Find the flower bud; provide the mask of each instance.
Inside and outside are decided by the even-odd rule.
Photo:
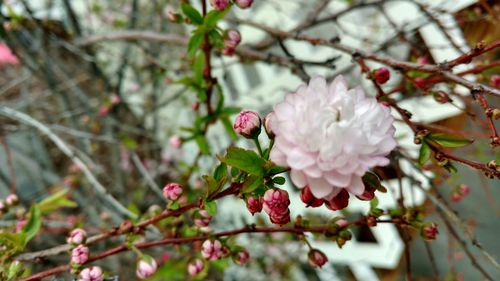
[[[71,232],[67,239],[67,243],[75,245],[84,244],[87,236],[86,231],[80,228],[77,228],[72,231]]]
[[[384,67],[383,67],[374,71],[374,73],[375,81],[380,85],[385,84],[390,78],[390,73],[388,69]]]
[[[208,226],[212,219],[212,215],[211,217],[206,210],[200,210],[198,213],[197,217],[195,217],[194,222],[194,223],[196,226],[201,228],[206,227]]]
[[[114,105],[119,104],[121,102],[121,98],[118,95],[114,94],[110,97],[110,102]]]
[[[248,8],[253,4],[253,0],[235,0],[235,3],[239,8],[244,9]]]
[[[164,10],[164,15],[168,20],[172,22],[176,22],[178,18],[178,16],[175,11],[173,7],[171,5],[167,5]]]
[[[266,213],[270,215],[275,214],[284,214],[288,211],[288,207],[290,203],[289,198],[288,192],[282,189],[274,188],[275,189],[270,189],[265,192],[263,199],[263,208]]]
[[[238,46],[241,41],[241,35],[237,30],[231,29],[232,30],[228,30],[225,37],[224,44],[226,47],[230,47],[235,48]]]
[[[141,260],[138,261],[137,265],[136,274],[139,279],[145,279],[151,276],[155,273],[157,269],[157,265],[156,261],[152,258],[148,256],[144,256]]]
[[[254,215],[254,214],[262,211],[263,205],[262,198],[260,197],[249,196],[247,199],[246,204],[247,208],[252,215]]]
[[[490,78],[490,85],[495,88],[500,88],[500,75],[492,75]]]
[[[421,228],[421,235],[424,239],[429,241],[431,240],[435,240],[438,233],[439,233],[438,230],[437,225],[434,223],[425,223]]]
[[[15,194],[10,194],[6,197],[5,202],[8,206],[14,206],[18,204],[19,203],[19,199],[17,195]]]
[[[83,245],[79,245],[72,250],[71,257],[71,263],[81,265],[85,263],[88,259],[89,255],[89,248]]]
[[[283,213],[273,213],[269,214],[269,216],[271,223],[282,226],[290,222],[291,221],[289,208]]]
[[[204,264],[203,263],[200,259],[196,259],[196,260],[188,264],[188,265],[187,269],[190,276],[194,276],[201,272],[204,268]]]
[[[319,267],[321,268],[328,260],[328,259],[324,253],[317,249],[311,249],[308,254],[308,260],[309,262],[312,267]]]
[[[414,79],[414,82],[417,87],[422,90],[426,90],[428,88],[427,81],[426,79],[421,77],[418,77]]]
[[[429,61],[427,57],[425,56],[421,56],[417,58],[416,61],[417,64],[423,64],[421,65],[429,64]]]
[[[210,3],[213,8],[217,10],[225,10],[229,5],[229,0],[210,0]]]
[[[315,208],[321,206],[323,203],[323,199],[319,199],[315,197],[314,196],[311,191],[309,186],[305,186],[302,190],[300,196],[302,202],[306,204],[306,207],[311,207]]]
[[[261,121],[259,116],[256,112],[250,111],[241,111],[238,115],[233,126],[234,131],[244,137],[251,139],[259,135],[261,131]]]
[[[202,249],[201,253],[204,258],[208,260],[216,260],[222,257],[224,253],[223,251],[223,247],[220,241],[218,240],[206,240],[202,245]]]
[[[183,191],[182,186],[177,183],[168,183],[163,189],[163,194],[166,199],[169,200],[175,201],[176,200],[179,198]]]
[[[439,103],[444,104],[450,102],[451,100],[448,94],[442,91],[436,91],[438,92],[434,92],[433,95],[434,99]]]
[[[273,133],[271,122],[271,118],[273,118],[274,114],[274,112],[269,112],[265,117],[263,122],[264,124],[264,128],[266,133],[270,139],[274,138],[275,136],[274,131]]]
[[[458,190],[462,196],[465,196],[469,194],[470,193],[470,189],[468,185],[464,184],[460,184],[458,188]]]
[[[174,149],[178,149],[180,148],[182,144],[182,140],[180,136],[176,135],[172,135],[174,136],[170,137],[169,142],[170,147]]]
[[[237,253],[233,259],[235,263],[239,265],[243,265],[247,263],[250,257],[250,256],[247,250],[245,248]]]
[[[452,192],[451,196],[450,197],[451,200],[456,203],[457,202],[458,202],[462,199],[462,195],[458,192]]]
[[[325,204],[327,208],[335,211],[343,209],[348,206],[349,198],[349,193],[344,189],[342,189],[337,195],[333,197],[329,200],[324,200]]]
[[[198,102],[193,102],[191,105],[192,110],[194,111],[198,111],[199,107],[200,107],[200,103]]]
[[[104,279],[103,273],[101,268],[97,266],[91,266],[93,267],[86,268],[84,269],[80,272],[78,281],[103,281]]]

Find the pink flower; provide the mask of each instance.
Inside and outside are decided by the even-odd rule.
[[[67,239],[67,243],[70,244],[77,245],[85,243],[86,237],[87,237],[87,233],[83,229],[79,228],[77,228],[72,231]]]
[[[208,260],[216,260],[222,257],[224,253],[222,245],[220,241],[216,240],[212,241],[213,240],[206,240],[202,245],[202,249],[201,253],[204,258]]]
[[[180,136],[176,135],[172,135],[174,136],[170,137],[169,142],[170,147],[174,149],[178,149],[180,148],[182,144],[182,140]]]
[[[263,199],[263,208],[265,212],[269,215],[270,219],[273,224],[284,225],[290,222],[290,212],[288,207],[290,203],[289,198],[287,191],[280,189],[274,188],[276,189],[270,189],[265,192]]]
[[[140,260],[137,264],[136,274],[139,279],[145,279],[151,276],[156,272],[157,268],[157,264],[155,260],[153,258],[149,257],[144,257],[144,258]]]
[[[309,252],[308,256],[308,260],[311,266],[314,267],[319,267],[321,268],[328,260],[328,259],[324,253],[319,250],[315,249],[311,249]]]
[[[254,214],[262,211],[263,206],[262,199],[261,197],[249,196],[247,199],[246,204],[247,208],[252,215],[254,215]]]
[[[204,268],[204,264],[203,263],[200,259],[196,259],[196,260],[188,264],[188,265],[187,269],[190,276],[194,276],[201,272]]]
[[[16,56],[15,56],[7,45],[3,43],[0,43],[0,66],[11,64],[15,65],[19,63],[19,62]]]
[[[375,81],[376,79],[377,84],[381,85],[386,83],[390,78],[390,73],[388,69],[384,67],[383,67],[374,71]]]
[[[175,201],[176,200],[179,198],[183,191],[182,186],[177,183],[169,183],[163,188],[163,192],[164,196],[167,200],[171,200]]]
[[[315,197],[314,196],[308,186],[307,186],[302,189],[300,197],[302,201],[302,202],[306,204],[306,207],[311,207],[315,208],[320,206],[323,205],[323,199],[319,199]]]
[[[229,0],[210,0],[210,3],[213,8],[217,10],[222,10],[226,9],[226,8],[229,4]]]
[[[72,250],[71,257],[71,263],[83,265],[88,259],[89,255],[89,248],[83,245],[79,245]]]
[[[211,217],[206,210],[201,210],[198,212],[198,216],[194,219],[194,224],[199,227],[201,228],[206,227],[208,226],[212,219],[212,215]]]
[[[379,104],[375,98],[366,96],[361,88],[348,89],[347,83],[342,76],[338,76],[329,86],[323,77],[315,77],[306,85],[300,86],[295,93],[288,94],[283,102],[276,105],[274,109],[274,115],[269,122],[275,135],[275,143],[270,154],[270,159],[278,165],[291,167],[291,181],[299,188],[309,186],[313,195],[317,198],[331,199],[344,189],[355,195],[362,195],[365,189],[361,178],[371,167],[389,165],[389,161],[386,157],[396,146],[394,136],[393,118],[388,107]]]
[[[235,132],[247,138],[252,138],[256,136],[260,133],[261,129],[261,121],[259,116],[256,112],[250,111],[241,111],[238,115],[233,126]]]
[[[244,9],[248,8],[253,4],[253,0],[235,0],[235,3],[239,8]]]
[[[490,85],[495,88],[500,88],[500,75],[492,75],[490,78]]]
[[[242,249],[244,250],[239,251],[236,255],[234,259],[234,262],[239,265],[243,265],[247,263],[250,257],[250,256],[247,250],[246,249]]]
[[[89,268],[86,268],[80,272],[78,281],[103,281],[104,277],[103,278],[103,273],[101,268],[97,266],[93,266]]]
[[[350,198],[349,193],[345,190],[347,189],[342,189],[337,195],[333,197],[329,200],[324,201],[327,208],[335,211],[343,209],[348,206],[349,196]]]
[[[18,196],[15,194],[10,194],[6,197],[5,202],[8,206],[14,206],[18,204],[19,200]]]
[[[435,240],[437,235],[439,232],[436,224],[434,223],[427,223],[423,225],[421,229],[421,236],[426,240]]]

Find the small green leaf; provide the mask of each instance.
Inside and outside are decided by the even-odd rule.
[[[196,84],[201,85],[203,81],[203,71],[205,64],[205,56],[204,52],[200,52],[197,56],[193,64],[194,79],[196,83]]]
[[[365,187],[366,188],[370,188],[375,189],[383,193],[387,192],[386,188],[383,186],[382,185],[380,179],[377,174],[376,174],[372,172],[367,172],[363,175],[362,180]]]
[[[21,232],[26,234],[25,243],[26,244],[37,234],[40,228],[42,223],[41,220],[41,213],[40,208],[36,205],[32,205],[31,209],[30,210],[30,217],[28,221],[25,226],[21,229]]]
[[[431,149],[429,145],[425,142],[425,137],[424,140],[422,142],[421,147],[419,152],[418,163],[421,166],[425,165],[425,163],[429,160],[431,153]]]
[[[68,199],[67,198],[67,194],[69,191],[69,189],[63,189],[55,193],[44,199],[40,202],[38,203],[38,207],[41,213],[44,214],[48,214],[60,208],[64,207],[73,208],[77,206],[77,203]]]
[[[251,175],[247,177],[243,184],[242,190],[240,191],[244,194],[247,193],[251,193],[261,186],[263,183],[263,178],[259,176],[253,175]]]
[[[227,165],[224,163],[220,163],[222,164],[218,165],[214,172],[214,178],[215,180],[219,180],[223,178],[225,175],[227,178]]]
[[[201,153],[206,155],[210,154],[210,151],[209,146],[204,136],[200,135],[197,135],[195,138],[197,144],[199,148]]]
[[[221,34],[216,30],[212,30],[208,33],[209,37],[210,43],[217,48],[223,48],[224,44],[224,40]]]
[[[225,17],[225,16],[230,10],[231,9],[226,9],[222,11],[217,10],[213,10],[209,12],[206,16],[204,20],[204,25],[209,29],[213,29],[216,25],[218,21]]]
[[[457,169],[456,168],[452,163],[448,162],[447,164],[443,166],[449,173],[457,173]]]
[[[216,201],[206,201],[204,206],[206,211],[212,216],[215,216],[217,213],[217,205]]]
[[[135,149],[138,147],[138,143],[132,138],[129,136],[125,136],[127,135],[123,136],[122,136],[120,140],[121,142],[126,148],[134,150]]]
[[[193,23],[197,25],[199,25],[203,24],[203,18],[201,14],[189,4],[182,4],[181,7],[182,11],[191,21]]]
[[[269,161],[267,161],[266,164],[266,175],[274,175],[278,174],[283,173],[289,170],[289,168],[288,167],[278,166],[273,163]],[[270,163],[271,165],[268,164]]]
[[[376,197],[374,197],[370,202],[370,209],[374,209],[378,206],[379,202],[378,198]]]
[[[464,138],[451,135],[439,134],[431,134],[427,137],[434,141],[440,145],[444,147],[461,147],[472,143],[475,141]]]
[[[263,176],[264,172],[263,167],[265,163],[265,160],[259,156],[256,152],[249,150],[242,149],[242,148],[231,147],[227,149],[227,153],[225,157],[220,160],[230,166],[238,168],[238,169],[253,175],[259,176]]]
[[[275,177],[272,179],[273,183],[280,185],[283,185],[285,182],[286,181],[284,177],[278,176],[276,177]]]
[[[199,50],[204,38],[204,33],[199,31],[193,34],[188,43],[188,55],[189,57],[193,57],[196,53]]]

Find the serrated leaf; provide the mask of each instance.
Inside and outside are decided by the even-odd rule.
[[[37,234],[40,228],[42,223],[41,220],[41,212],[38,206],[37,205],[33,205],[30,209],[30,217],[27,223],[25,224],[21,230],[21,232],[26,234],[25,241],[25,245]]]
[[[191,20],[191,22],[197,25],[199,25],[203,24],[203,20],[204,22],[202,15],[195,9],[190,5],[185,3],[181,5],[181,9],[184,14],[187,17]]]
[[[430,158],[431,153],[431,149],[429,145],[425,142],[425,138],[421,145],[420,152],[419,150],[418,164],[421,166],[425,165],[425,164]]]
[[[71,200],[67,199],[67,194],[69,191],[69,189],[63,189],[47,197],[40,202],[38,203],[38,207],[41,213],[44,214],[48,214],[52,212],[57,209],[64,207],[73,208],[77,206],[77,203]]]
[[[187,52],[189,57],[193,57],[197,51],[198,50],[199,50],[204,38],[204,33],[199,31],[193,34],[188,43],[188,47]]]
[[[255,152],[250,150],[246,150],[241,148],[232,147],[227,149],[227,153],[225,157],[221,159],[221,161],[232,167],[235,167],[241,170],[250,174],[259,176],[263,176],[264,172],[263,167],[266,161],[262,158]]]
[[[284,177],[278,176],[276,177],[275,177],[272,179],[273,183],[280,185],[283,185],[286,181]]]
[[[243,184],[241,191],[243,194],[250,193],[251,193],[261,186],[263,183],[263,178],[259,176],[253,175],[251,175],[247,177]]]
[[[471,140],[464,138],[451,135],[441,134],[431,134],[427,137],[434,141],[440,145],[444,147],[460,147],[473,143],[473,140]]]
[[[206,201],[204,207],[206,211],[207,211],[209,215],[214,216],[217,214],[217,205],[216,201]]]

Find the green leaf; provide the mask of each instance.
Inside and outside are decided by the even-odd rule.
[[[189,57],[193,57],[196,53],[199,50],[204,38],[204,32],[198,31],[193,34],[188,43],[188,55]]]
[[[449,173],[457,173],[457,169],[456,168],[452,163],[448,162],[444,167]]]
[[[267,161],[266,166],[266,175],[274,175],[278,174],[283,173],[289,170],[289,169],[290,168],[281,166],[273,165],[275,164],[270,161]]]
[[[123,136],[122,136],[120,140],[121,142],[126,148],[134,150],[135,149],[138,147],[138,143],[132,138],[129,136],[125,136],[127,135]]]
[[[263,167],[266,161],[262,158],[254,151],[242,149],[242,148],[231,147],[227,149],[227,153],[225,157],[221,159],[221,161],[232,167],[235,167],[241,170],[250,174],[259,176],[263,176],[264,172]]]
[[[206,155],[210,154],[210,151],[209,146],[204,136],[202,135],[197,135],[195,138],[197,144],[199,148],[201,153]]]
[[[218,165],[214,172],[214,178],[215,180],[219,180],[223,178],[225,175],[227,178],[227,165],[224,163],[220,163],[222,164]]]
[[[225,129],[229,136],[232,140],[237,140],[238,138],[238,137],[234,130],[232,126],[233,126],[231,122],[227,116],[222,116],[224,117],[220,117],[220,121],[221,121]]]
[[[286,181],[284,177],[278,176],[276,177],[275,177],[272,179],[273,183],[280,185],[283,185],[285,182]]]
[[[41,213],[40,208],[36,205],[32,205],[31,209],[30,210],[30,217],[28,221],[25,226],[21,229],[21,232],[26,234],[25,243],[26,244],[37,234],[40,228],[42,223],[41,220]]]
[[[374,197],[370,202],[370,209],[374,209],[378,206],[379,202],[378,198],[376,197]]]
[[[444,147],[461,147],[472,143],[475,141],[464,138],[451,135],[439,134],[431,134],[427,137],[434,141],[440,145]]]
[[[182,12],[191,20],[191,22],[197,25],[199,25],[203,24],[203,18],[201,14],[195,9],[190,5],[185,3],[181,5]]]
[[[226,9],[222,11],[217,10],[213,10],[209,12],[206,16],[204,20],[204,25],[205,25],[207,29],[213,29],[216,25],[218,21],[225,17],[225,16],[230,10],[231,9]]]
[[[195,60],[193,65],[194,79],[196,83],[196,84],[201,85],[203,81],[203,71],[205,64],[205,56],[204,52],[200,52],[197,56]]]
[[[222,35],[216,30],[212,30],[208,33],[209,39],[211,44],[217,48],[223,48],[224,44],[224,40]]]
[[[16,254],[23,251],[25,246],[26,237],[27,237],[26,233],[19,232],[17,233],[3,232],[5,233],[0,233],[0,245],[4,246],[9,250],[3,250],[2,255],[7,256],[15,255]]]
[[[216,201],[206,201],[204,206],[206,211],[212,216],[215,216],[217,213],[217,205]]]
[[[77,203],[68,199],[67,198],[67,194],[69,191],[69,189],[63,189],[51,195],[40,202],[38,203],[38,207],[41,213],[44,214],[48,214],[58,209],[63,207],[74,208],[77,206]]]
[[[429,160],[431,153],[431,149],[429,145],[425,142],[425,137],[424,140],[422,142],[421,147],[419,152],[418,163],[421,166],[425,165],[425,163]]]
[[[243,184],[241,191],[243,194],[247,193],[251,193],[261,186],[263,183],[263,178],[259,176],[251,175],[247,177]]]
[[[379,191],[383,193],[387,192],[386,188],[382,185],[380,179],[377,174],[376,174],[372,172],[367,172],[363,175],[362,180],[365,187],[365,188],[369,188],[370,187]]]

